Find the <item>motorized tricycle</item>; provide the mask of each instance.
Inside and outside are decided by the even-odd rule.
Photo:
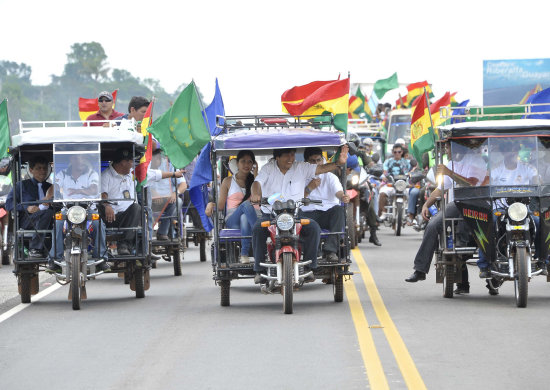
[[[445,207],[441,207],[444,234],[441,235],[436,264],[436,281],[443,284],[444,297],[453,298],[453,284],[462,282],[462,271],[465,261],[477,256],[481,277],[486,279],[490,295],[496,295],[501,284],[505,281],[514,281],[516,307],[527,307],[528,283],[535,275],[547,275],[550,238],[550,171],[547,167],[550,160],[550,121],[541,119],[510,119],[488,120],[486,107],[482,107],[461,116],[463,122],[439,127],[439,139],[449,141],[451,150],[451,160],[448,164],[449,170],[444,173],[452,179],[455,204],[460,212],[460,218],[450,218],[445,215]],[[531,108],[528,104],[525,108],[525,115],[529,117]],[[442,111],[443,117],[456,117],[446,111]],[[519,106],[511,106],[515,113]],[[464,228],[470,235],[464,234]]]
[[[247,116],[218,118],[218,123],[224,123],[222,132],[211,141],[212,149],[211,158],[213,169],[212,176],[217,177],[216,163],[222,156],[236,156],[240,150],[252,150],[257,157],[271,156],[274,149],[295,148],[297,154],[302,153],[304,148],[316,146],[328,152],[333,152],[346,143],[343,133],[332,130],[333,119],[322,118],[281,116],[268,116]],[[265,228],[271,231],[266,260],[262,265],[267,270],[263,277],[261,291],[265,293],[281,293],[283,297],[283,311],[288,314],[293,312],[293,292],[303,287],[304,281],[308,276],[307,263],[302,260],[299,240],[297,239],[300,227],[308,221],[296,218],[299,204],[310,200],[295,201],[283,199],[273,205],[273,218],[264,222]],[[220,184],[214,180],[212,189],[218,217],[214,219],[214,240],[212,247],[213,278],[220,287],[222,306],[230,306],[230,290],[231,282],[238,279],[252,279],[255,275],[252,263],[239,263],[241,241],[252,237],[243,236],[239,229],[226,229],[224,219],[224,210],[217,210],[217,198]],[[330,262],[318,255],[318,267],[313,271],[315,278],[333,286],[334,302],[341,302],[343,298],[343,288],[344,276],[353,274],[350,270],[349,226],[341,232],[322,231],[319,253],[322,253],[324,240],[331,235],[338,235],[338,262]],[[345,185],[345,170],[338,174],[341,182]]]
[[[70,286],[68,297],[74,310],[80,309],[82,299],[87,299],[86,281],[91,280],[103,273],[97,267],[107,261],[113,264],[112,272],[123,272],[137,298],[144,297],[144,291],[149,288],[149,258],[144,250],[145,225],[144,220],[145,213],[142,208],[142,220],[140,226],[124,228],[105,228],[99,216],[98,208],[106,202],[115,203],[127,199],[106,199],[101,197],[100,182],[102,161],[107,162],[115,159],[119,148],[132,149],[133,156],[138,158],[143,153],[142,136],[135,131],[135,121],[111,122],[111,127],[95,127],[93,132],[79,121],[21,122],[19,133],[13,136],[11,145],[13,183],[22,182],[22,172],[28,161],[37,156],[41,156],[52,164],[51,179],[52,196],[43,193],[37,201],[24,201],[22,186],[13,189],[13,198],[17,200],[14,208],[13,217],[14,234],[13,259],[22,303],[29,303],[32,295],[39,291],[38,273],[47,268],[53,272],[58,283]],[[47,229],[27,228],[20,226],[21,216],[28,213],[27,206],[39,206],[45,210],[51,210],[52,220]],[[114,252],[108,254],[103,243],[115,240],[128,230],[134,231],[136,252],[129,255],[118,255]],[[43,246],[35,256],[29,256],[28,243],[35,234],[44,235]]]

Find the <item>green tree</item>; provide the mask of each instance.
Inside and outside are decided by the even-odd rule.
[[[101,44],[97,42],[90,42],[88,43],[76,43],[71,46],[71,52],[67,54],[68,63],[65,67],[65,74],[73,76],[77,75],[86,79],[90,79],[96,82],[107,81],[109,69],[107,66],[107,56]]]

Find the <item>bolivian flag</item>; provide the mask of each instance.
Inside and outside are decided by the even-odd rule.
[[[90,115],[94,114],[99,111],[99,107],[98,98],[91,99],[85,98],[79,98],[79,104],[78,102],[79,110],[79,116],[82,121],[85,121]],[[114,109],[116,101],[117,92],[118,90],[112,91],[113,101],[113,109]]]
[[[412,108],[414,106],[416,98],[424,93],[424,88],[426,88],[427,93],[430,98],[434,96],[430,86],[426,80],[421,82],[413,83],[407,86],[408,93],[405,101],[410,103]]]
[[[411,131],[410,140],[412,152],[419,164],[421,164],[423,154],[428,151],[434,148],[434,139],[433,130],[430,117],[430,112],[428,106],[426,97],[420,99],[414,110],[411,120]]]
[[[293,87],[282,94],[281,99],[283,111],[295,116],[320,115],[328,113],[334,114],[334,126],[338,129],[345,132],[347,131],[348,110],[349,102],[349,78],[341,80],[321,81],[315,81],[306,85]]]
[[[443,97],[438,100],[430,105],[430,111],[434,128],[441,126],[446,120],[441,119],[440,114],[440,108],[452,105],[451,104],[451,99],[456,93],[451,94],[450,92],[446,92]]]
[[[152,135],[148,131],[149,126],[152,124],[152,118],[153,98],[147,109],[143,119],[141,123],[141,132],[144,137],[144,144],[146,144],[146,149],[144,154],[141,158],[139,163],[135,169],[135,176],[138,182],[138,186],[143,186],[146,181],[148,167],[150,162],[152,158],[153,147],[153,142]]]

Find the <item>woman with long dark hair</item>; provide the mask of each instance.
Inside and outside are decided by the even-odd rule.
[[[251,236],[253,228],[257,219],[257,215],[256,210],[249,200],[252,183],[254,182],[257,169],[254,153],[248,150],[243,150],[238,153],[236,160],[237,162],[237,171],[231,176],[224,179],[220,187],[218,202],[218,210],[226,210],[225,218],[226,228],[235,229],[240,229],[242,236]],[[251,238],[243,238],[242,241],[240,263],[249,263],[249,253],[251,242]]]

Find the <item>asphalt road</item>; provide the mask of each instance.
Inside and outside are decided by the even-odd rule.
[[[82,311],[73,311],[67,298],[68,287],[61,287],[29,305],[19,305],[14,277],[6,266],[0,270],[1,301],[0,306],[0,388],[9,390],[49,387],[60,389],[236,389],[251,388],[274,389],[422,389],[546,389],[547,330],[549,326],[550,289],[544,277],[537,277],[530,283],[528,308],[516,309],[511,282],[504,285],[499,296],[489,296],[474,267],[470,267],[471,291],[469,295],[446,300],[432,270],[426,281],[410,285],[403,280],[412,272],[412,263],[421,235],[407,228],[401,237],[394,237],[391,230],[383,228],[380,234],[382,248],[363,242],[355,252],[354,277],[345,283],[346,296],[343,303],[333,303],[332,287],[318,282],[308,285],[294,295],[294,315],[283,315],[281,295],[262,295],[252,281],[236,281],[231,286],[231,307],[221,307],[219,289],[213,282],[211,264],[198,262],[198,249],[190,248],[185,254],[182,277],[174,277],[171,263],[163,262],[151,274],[151,288],[144,299],[136,299],[134,293],[115,275],[107,275],[87,284],[88,300],[82,302]],[[41,290],[47,292],[51,279],[41,281]]]

